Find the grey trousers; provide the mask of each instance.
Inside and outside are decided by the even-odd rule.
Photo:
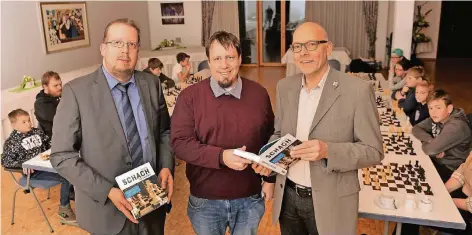
[[[116,235],[164,235],[164,228],[166,213],[165,206],[164,206],[144,216],[138,220],[139,222],[138,224],[134,224],[134,223],[127,219],[125,223],[123,229]],[[113,235],[111,234],[91,234],[94,235]]]

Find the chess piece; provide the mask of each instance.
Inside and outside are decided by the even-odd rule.
[[[418,167],[419,167],[419,161],[417,159],[416,162],[415,166]]]

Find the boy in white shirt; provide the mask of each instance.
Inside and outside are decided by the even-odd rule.
[[[185,82],[190,76],[191,65],[189,61],[190,56],[187,54],[182,52],[177,54],[176,59],[177,57],[177,64],[173,66],[172,73],[172,78],[175,82],[177,84],[181,82]]]

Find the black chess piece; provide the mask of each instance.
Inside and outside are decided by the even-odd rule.
[[[427,194],[431,194],[431,189],[430,185],[427,185],[427,188],[425,192]]]
[[[417,159],[416,162],[415,166],[418,167],[419,167],[419,161]]]
[[[408,167],[411,167],[412,166],[411,161],[410,159],[409,162]]]

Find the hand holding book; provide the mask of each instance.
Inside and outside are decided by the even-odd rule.
[[[322,141],[318,140],[310,140],[302,142],[302,144],[296,146],[291,150],[290,155],[295,158],[300,158],[301,160],[310,161],[315,161],[323,159],[328,157],[328,147],[326,143]]]
[[[110,191],[108,195],[108,198],[112,201],[116,208],[122,212],[130,221],[137,224],[139,222],[132,216],[131,211],[133,209],[131,203],[127,201],[123,194],[123,193],[120,189],[113,187]]]
[[[234,154],[234,150],[232,149],[228,150],[224,150],[223,155],[223,161],[226,166],[230,168],[235,170],[240,171],[244,170],[251,162],[252,161],[243,158]],[[239,150],[245,151],[246,150],[246,146],[241,147],[243,148],[239,148]]]
[[[254,168],[255,173],[259,174],[263,176],[269,176],[272,172],[272,170],[268,168],[267,168],[262,165],[255,163],[253,163],[252,166],[253,170]]]
[[[165,190],[166,189],[167,189],[168,195],[168,200],[171,201],[171,199],[173,192],[173,178],[171,173],[169,169],[168,168],[164,168],[162,169],[161,170],[159,176],[161,180],[161,188]]]

